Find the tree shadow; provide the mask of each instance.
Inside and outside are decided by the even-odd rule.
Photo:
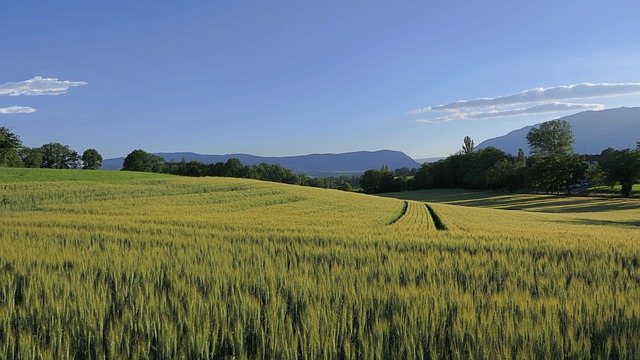
[[[595,225],[598,226],[621,226],[636,227],[640,227],[640,220],[626,221],[601,220],[594,219],[590,219],[578,218],[580,219],[571,220],[555,221],[555,222],[571,224]]]
[[[479,207],[509,210],[517,210],[553,213],[588,213],[627,210],[640,210],[640,199],[632,198],[594,197],[588,196],[541,194],[532,195],[528,194],[490,193],[480,191],[456,190],[428,190],[412,192],[397,193],[390,196],[406,199],[473,207]]]

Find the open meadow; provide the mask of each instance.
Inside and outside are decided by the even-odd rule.
[[[368,359],[551,358],[640,358],[640,203],[635,199],[594,200],[581,198],[486,196],[464,196],[443,192],[402,193],[413,198],[407,200],[233,178],[188,178],[146,173],[0,168],[0,359],[203,358]],[[448,230],[439,230],[424,201],[430,206]]]

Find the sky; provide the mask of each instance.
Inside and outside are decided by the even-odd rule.
[[[20,136],[24,145],[34,147],[55,141],[69,146],[80,153],[94,147],[106,158],[125,156],[136,148],[151,152],[194,152],[204,154],[248,153],[266,157],[388,149],[399,150],[416,159],[451,155],[461,148],[464,136],[470,136],[477,143],[523,127],[586,110],[640,106],[640,2],[634,1],[389,1],[174,1],[156,0],[116,1],[43,1],[21,0],[0,3],[0,124]]]

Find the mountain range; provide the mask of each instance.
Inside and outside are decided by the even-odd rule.
[[[393,170],[399,168],[419,168],[422,163],[436,161],[441,158],[431,158],[414,160],[402,152],[390,150],[381,150],[377,151],[363,151],[344,153],[313,154],[296,156],[276,157],[266,157],[244,154],[208,155],[189,152],[163,153],[153,153],[169,161],[198,161],[206,163],[226,162],[229,158],[237,158],[245,165],[257,165],[261,163],[278,164],[296,173],[319,177],[361,174],[370,169],[379,169],[384,165]],[[586,111],[559,119],[569,121],[575,141],[574,150],[581,154],[598,154],[608,147],[617,149],[634,148],[637,141],[640,141],[640,107],[628,108],[621,108],[596,111]],[[515,155],[522,148],[528,156],[529,151],[526,136],[530,129],[540,124],[520,128],[503,136],[486,140],[477,145],[476,150],[492,146]],[[122,168],[124,157],[103,160],[101,169],[110,170],[118,170]]]
[[[166,153],[153,153],[169,161],[180,161],[184,158],[187,162],[192,160],[207,163],[225,162],[231,158],[238,158],[243,165],[257,165],[261,163],[278,164],[299,174],[314,176],[333,176],[361,174],[370,169],[379,169],[384,165],[393,170],[397,168],[419,168],[421,164],[402,152],[389,150],[382,150],[378,151],[363,151],[334,154],[313,154],[297,156],[275,157],[264,157],[246,154],[207,155],[188,152]],[[104,159],[101,169],[108,170],[121,170],[124,158]]]
[[[599,154],[605,149],[609,147],[616,149],[635,148],[636,142],[640,140],[640,107],[626,108],[620,108],[595,111],[587,111],[560,118],[569,122],[575,140],[574,151],[581,154]],[[506,135],[486,140],[476,146],[476,150],[492,146],[514,155],[518,154],[518,149],[523,149],[527,155],[530,153],[526,139],[527,132],[538,125],[529,126],[510,132]]]

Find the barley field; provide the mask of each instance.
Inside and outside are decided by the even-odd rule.
[[[633,199],[607,206],[587,203],[545,204],[545,198],[530,199],[528,211],[448,203],[437,197],[400,200],[329,190],[230,178],[187,178],[141,173],[0,168],[0,359],[205,359],[212,358],[353,359],[640,358],[640,211]],[[424,201],[448,229],[439,230]]]

